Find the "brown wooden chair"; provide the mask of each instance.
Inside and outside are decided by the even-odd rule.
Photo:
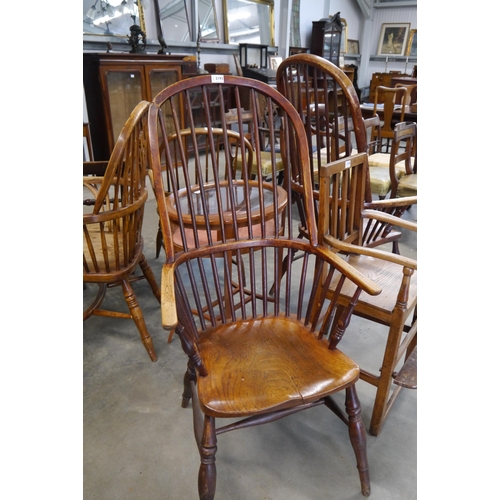
[[[398,135],[398,140],[393,140],[389,153],[382,153],[382,144],[380,119],[377,115],[364,120],[367,136],[371,135],[371,139],[368,145],[368,159],[370,179],[370,188],[372,195],[376,195],[381,199],[385,199],[388,195],[393,198],[396,191],[397,184],[402,177],[408,175],[406,161],[406,154],[403,154],[399,160],[394,162],[401,150],[407,151],[406,141],[410,141],[411,154],[409,160],[410,164],[408,171],[412,172],[416,165],[416,137],[411,134]],[[408,196],[416,196],[416,190],[410,191]],[[396,124],[394,128],[399,130],[403,124]]]
[[[306,129],[309,147],[311,176],[317,181],[317,172],[320,167],[330,162],[368,149],[366,130],[357,95],[351,81],[343,71],[330,62],[318,56],[310,54],[297,54],[284,60],[277,71],[277,88],[296,108]],[[366,226],[363,235],[363,246],[374,247],[391,243],[395,253],[399,253],[398,241],[402,234],[389,222],[380,220],[365,221]],[[405,212],[408,206],[416,202],[415,199],[401,200],[398,204],[388,203],[378,200],[374,202],[367,181],[364,201],[372,208],[399,217]],[[298,237],[307,237],[307,229],[303,219],[300,195],[295,198],[301,218]],[[302,183],[302,167],[293,174],[294,189],[300,194]],[[314,194],[316,201],[320,193],[316,183]]]
[[[417,84],[396,83],[395,88],[403,87],[407,89],[407,93],[404,102],[400,103],[405,106],[405,112],[409,112],[412,104],[417,103]]]
[[[375,92],[373,116],[377,115],[377,110],[383,109],[383,125],[380,132],[383,141],[385,138],[385,147],[387,153],[394,136],[394,126],[396,122],[403,122],[405,113],[405,104],[408,92],[406,87],[393,87],[377,86]]]
[[[160,289],[143,253],[143,241],[141,233],[144,214],[144,206],[147,199],[146,172],[148,161],[147,122],[148,111],[150,103],[143,101],[137,105],[124,125],[108,162],[84,163],[84,173],[96,172],[101,175],[83,175],[83,185],[93,199],[86,204],[94,207],[89,213],[83,215],[83,283],[98,283],[99,291],[96,298],[84,312],[83,319],[88,319],[91,315],[133,319],[139,331],[143,343],[152,361],[157,361],[157,356],[141,310],[131,284],[136,278],[132,275],[139,265],[155,296],[160,300]],[[121,285],[130,314],[107,310],[100,307],[104,299],[107,287]]]
[[[412,196],[417,196],[417,123],[400,123],[395,126],[394,132],[393,147],[391,150],[391,158],[389,171],[390,173],[391,187],[390,198],[398,198]],[[404,175],[400,177],[397,172],[398,165],[404,165],[405,169]]]
[[[354,315],[388,326],[383,357],[379,373],[361,366],[361,379],[377,387],[370,427],[370,433],[377,436],[402,387],[410,387],[403,379],[416,379],[416,353],[408,364],[402,364],[404,360],[409,359],[417,344],[417,264],[415,260],[379,250],[366,248],[362,243],[362,234],[359,228],[363,226],[363,219],[393,217],[366,208],[363,194],[366,181],[367,157],[365,152],[346,159],[342,159],[320,167],[319,240],[336,252],[348,255],[348,262],[361,272],[375,281],[384,290],[377,297],[361,294],[354,310]],[[339,297],[339,304],[348,308],[356,290],[346,284]],[[416,231],[416,224],[400,219],[398,224],[405,229]]]
[[[188,365],[184,380],[183,408],[192,400],[195,434],[201,460],[198,481],[200,499],[213,499],[215,494],[217,436],[229,431],[274,421],[298,411],[324,404],[346,423],[357,460],[363,495],[370,493],[365,436],[355,389],[359,367],[338,350],[337,346],[349,322],[350,308],[332,325],[337,297],[327,300],[318,278],[326,272],[326,283],[339,276],[339,284],[351,279],[359,290],[373,295],[380,291],[337,256],[318,245],[316,228],[312,227],[309,240],[293,239],[292,221],[294,214],[290,176],[294,163],[309,164],[306,134],[299,117],[289,102],[279,93],[264,83],[242,77],[226,76],[217,84],[219,91],[230,90],[235,97],[238,119],[242,120],[241,93],[247,93],[252,110],[262,100],[267,109],[274,108],[279,116],[279,138],[271,137],[272,172],[267,181],[259,168],[254,179],[247,168],[236,178],[229,168],[227,178],[219,179],[220,165],[211,165],[214,181],[199,184],[206,166],[195,150],[190,162],[187,150],[181,157],[181,166],[175,163],[172,143],[165,134],[165,120],[172,109],[172,125],[178,135],[182,128],[194,128],[188,104],[184,114],[178,115],[173,104],[180,95],[185,103],[190,103],[189,93],[196,90],[206,95],[207,87],[215,85],[211,76],[200,76],[171,85],[156,96],[151,107],[149,121],[151,161],[155,191],[165,244],[166,261],[162,272],[162,322],[165,329],[174,328],[188,357]],[[193,247],[187,245],[187,236],[182,237],[184,249],[176,253],[172,222],[183,232],[188,228],[208,234],[208,242],[196,241]],[[303,195],[306,219],[313,225],[314,219],[311,178],[305,173]],[[288,279],[273,286],[280,274],[283,256],[296,251],[305,252],[306,258],[292,262],[288,258]],[[277,146],[287,159],[282,186],[277,183]],[[345,389],[347,416],[338,406],[332,395]],[[162,164],[165,168],[173,194],[166,198]],[[238,420],[216,428],[216,419],[234,419]],[[223,108],[219,128],[228,129]],[[329,342],[324,339],[324,332],[333,328],[334,332]],[[204,114],[204,125],[211,131],[210,117]],[[252,132],[258,133],[259,122],[251,121]],[[209,237],[215,230],[217,238]]]

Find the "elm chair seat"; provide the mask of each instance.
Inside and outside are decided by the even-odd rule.
[[[411,174],[403,177],[399,180],[397,192],[396,197],[400,197],[417,196],[417,174]]]
[[[331,351],[325,349],[327,342],[318,342],[303,323],[289,318],[274,317],[253,319],[241,322],[237,327],[233,324],[219,326],[202,333],[198,344],[201,356],[204,360],[208,375],[198,379],[200,403],[203,412],[214,417],[230,418],[286,409],[299,404],[307,404],[349,385],[356,381],[359,376],[359,366],[338,349]],[[233,398],[227,395],[238,394],[238,399]],[[229,380],[224,380],[228,373],[232,374]],[[320,389],[317,385],[318,380],[322,381]],[[225,388],[226,394],[221,393],[221,388]],[[284,359],[283,350],[288,354]]]
[[[369,166],[370,179],[371,193],[377,195],[383,199],[389,192],[391,188],[391,181],[389,169],[389,165],[385,166]],[[396,167],[395,171],[398,178],[399,179],[405,175],[405,168],[404,164],[399,163]]]

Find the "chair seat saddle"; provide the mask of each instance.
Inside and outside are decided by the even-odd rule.
[[[222,325],[201,334],[199,343],[200,355],[210,375],[198,378],[200,403],[204,413],[216,417],[239,417],[293,407],[303,403],[311,402],[340,390],[358,379],[359,373],[358,365],[337,349],[329,350],[327,342],[318,340],[303,324],[293,318],[280,317],[247,320],[236,324]],[[283,349],[288,354],[283,358]]]
[[[373,281],[382,288],[382,292],[376,296],[370,296],[362,291],[357,304],[357,310],[361,313],[370,313],[370,315],[376,314],[383,321],[390,322],[390,317],[394,308],[397,298],[402,275],[402,267],[400,265],[366,256],[350,255],[347,260],[351,266]],[[411,278],[408,296],[407,309],[410,310],[414,307],[417,299],[417,271],[415,270]],[[340,302],[347,306],[348,301],[352,295],[354,288],[346,281],[342,289]]]
[[[378,166],[380,167],[373,166],[369,166],[370,180],[370,185],[372,193],[381,196],[385,196],[390,191],[391,187],[391,181],[389,169],[388,167]],[[396,175],[399,180],[405,175],[405,169],[404,165],[396,165]]]
[[[381,196],[386,196],[391,188],[391,181],[389,169],[390,159],[390,154],[384,153],[375,153],[368,156],[369,169],[370,175],[370,185],[372,193]],[[404,161],[400,161],[395,166],[395,170],[398,180],[405,176],[406,172]],[[414,162],[414,158],[411,158],[411,164],[413,169]],[[417,190],[415,190],[411,195],[415,195]],[[408,195],[400,195],[404,197]]]
[[[413,196],[417,195],[417,174],[412,174],[405,176],[399,181],[397,193],[397,197]]]
[[[269,176],[272,172],[272,166],[273,168],[271,153],[266,151],[261,151],[260,155],[261,157],[261,162],[262,174],[264,177]],[[280,155],[276,155],[276,171],[283,171],[283,161]],[[242,159],[240,151],[237,155],[235,165],[237,170],[241,171],[242,167]],[[257,159],[256,154],[254,154],[252,167],[251,172],[252,175],[257,175]]]
[[[390,164],[390,153],[375,153],[368,156],[368,163],[370,167],[384,167],[388,168]],[[404,161],[401,161],[396,164],[396,168],[404,168]],[[414,156],[411,159],[411,165],[414,169]]]

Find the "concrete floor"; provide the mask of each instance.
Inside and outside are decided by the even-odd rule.
[[[176,336],[171,344],[167,344],[168,333],[161,328],[159,306],[145,280],[133,284],[158,355],[156,364],[150,361],[132,320],[92,317],[83,323],[83,373],[84,377],[83,408],[84,453],[83,458],[84,500],[164,500],[196,499],[199,459],[192,428],[192,409],[182,409],[180,404],[186,360]],[[234,500],[309,500],[362,498],[357,470],[346,427],[326,407],[318,407],[266,425],[225,434],[218,437],[216,498]],[[402,390],[380,435],[367,437],[372,491],[371,500],[411,500],[417,498],[417,390]],[[380,364],[385,328],[354,317],[339,348],[361,364],[376,371]],[[155,240],[158,221],[153,198],[147,204],[144,228],[145,254],[159,281],[163,255],[155,260]],[[357,385],[365,424],[368,429],[375,389],[361,380]],[[104,305],[127,311],[120,287],[108,291]],[[403,236],[400,248],[402,254],[416,258],[416,234]],[[405,217],[416,221],[418,210],[415,206]],[[84,302],[93,298],[90,286],[84,293]]]

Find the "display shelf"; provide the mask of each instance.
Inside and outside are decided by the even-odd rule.
[[[417,63],[417,57],[399,56],[392,55],[388,56],[384,55],[371,55],[370,57],[370,61],[379,62],[386,62]]]

